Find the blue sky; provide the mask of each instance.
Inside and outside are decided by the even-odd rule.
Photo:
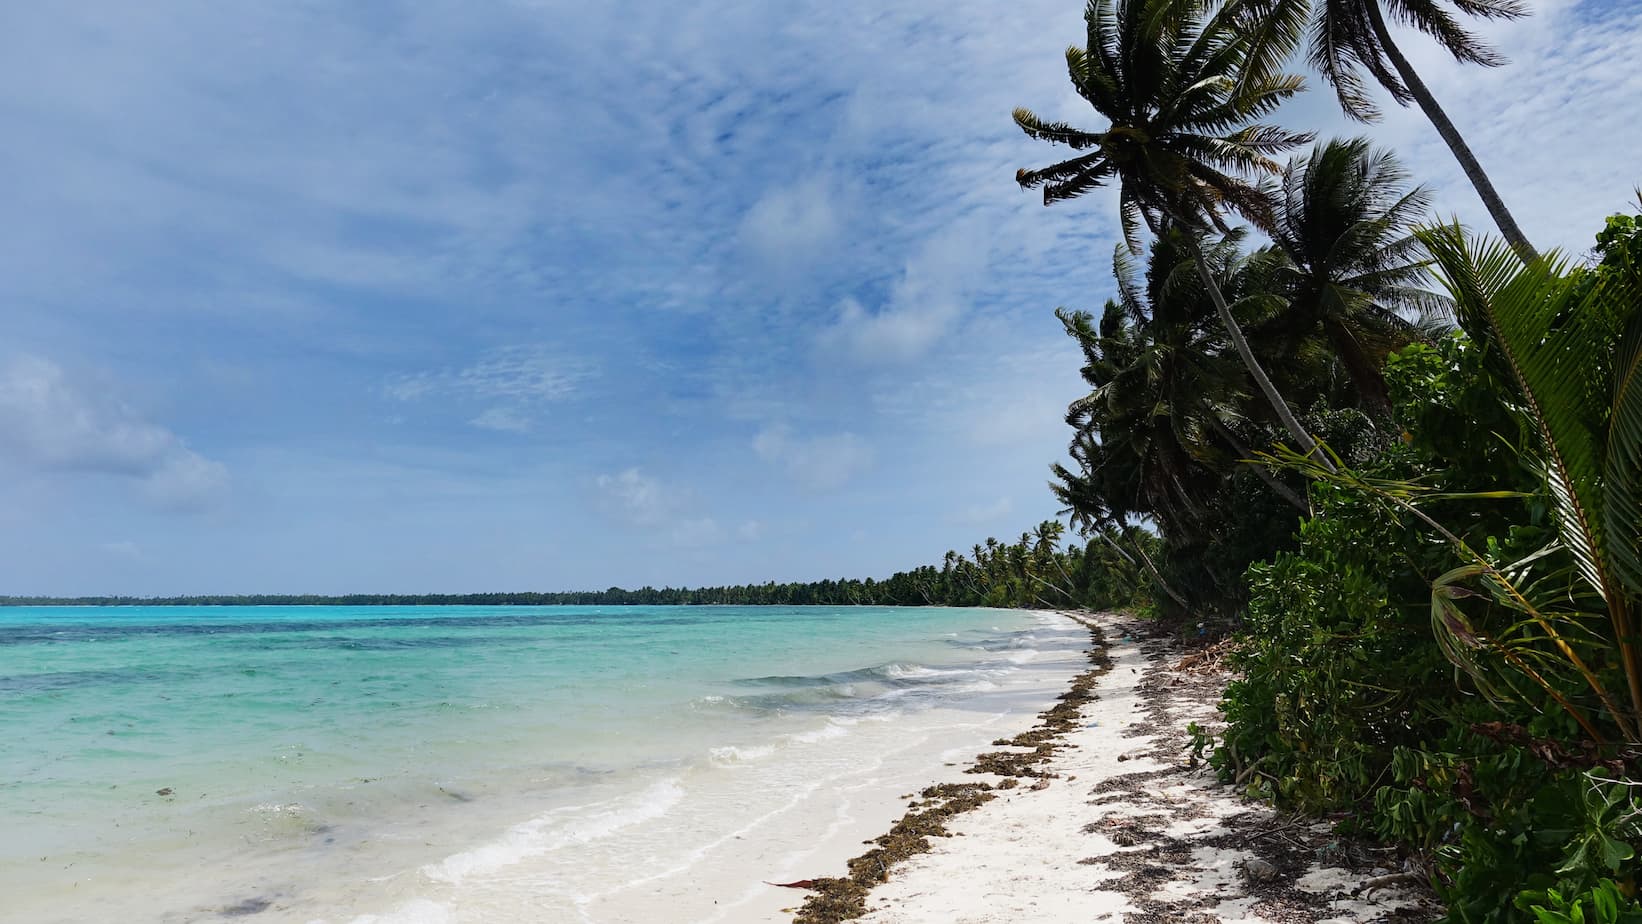
[[[1092,122],[1065,82],[1060,51],[1081,34],[1080,4],[1064,0],[788,3],[526,2],[302,3],[89,1],[8,9],[0,35],[0,203],[0,319],[0,593],[466,591],[712,583],[886,574],[1033,524],[1055,510],[1043,483],[1067,438],[1060,411],[1079,391],[1076,355],[1051,314],[1057,305],[1097,308],[1109,290],[1112,200],[1104,194],[1047,210],[1011,176],[1054,155],[1012,128],[1011,107]],[[1625,207],[1639,181],[1642,15],[1607,2],[1554,0],[1533,21],[1486,30],[1515,61],[1502,71],[1461,70],[1412,36],[1407,44],[1537,243],[1583,251],[1602,216]],[[1479,224],[1481,208],[1418,113],[1394,112],[1372,132],[1437,189],[1440,210]],[[1319,91],[1284,111],[1287,125],[1351,134]]]

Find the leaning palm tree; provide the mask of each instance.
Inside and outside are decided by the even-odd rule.
[[[1202,281],[1239,356],[1284,427],[1307,452],[1317,447],[1257,360],[1214,279],[1199,242],[1210,230],[1228,231],[1223,212],[1231,211],[1262,230],[1273,225],[1270,198],[1243,174],[1251,170],[1277,174],[1281,167],[1270,157],[1309,141],[1311,136],[1256,122],[1303,88],[1302,79],[1279,72],[1298,35],[1304,7],[1282,0],[1226,0],[1214,7],[1203,0],[1090,0],[1086,10],[1087,47],[1070,47],[1065,55],[1073,87],[1110,123],[1104,131],[1092,132],[1041,119],[1028,109],[1015,109],[1014,120],[1028,136],[1089,152],[1037,170],[1019,170],[1016,181],[1025,188],[1042,188],[1045,205],[1074,197],[1115,181],[1120,190],[1120,219],[1131,250],[1139,252],[1138,229],[1142,221],[1156,235],[1167,226],[1184,231]]]
[[[1102,476],[1105,462],[1099,442],[1086,434],[1073,442],[1072,455],[1079,468],[1074,472],[1058,462],[1051,466],[1055,479],[1049,485],[1053,494],[1066,507],[1060,512],[1068,515],[1073,526],[1081,535],[1100,538],[1132,566],[1137,559],[1159,588],[1181,607],[1190,607],[1187,599],[1164,578],[1128,520],[1131,511],[1109,501],[1109,487]],[[1130,556],[1118,539],[1128,539],[1136,554]]]
[[[1508,243],[1523,261],[1532,261],[1538,254],[1521,230],[1469,146],[1393,39],[1386,22],[1386,14],[1430,36],[1459,61],[1493,67],[1505,63],[1503,58],[1475,35],[1461,27],[1442,0],[1319,0],[1311,30],[1309,62],[1335,89],[1342,108],[1349,117],[1367,122],[1378,118],[1379,113],[1368,95],[1360,69],[1388,92],[1399,105],[1417,103],[1452,152]],[[1517,19],[1529,12],[1522,0],[1449,0],[1456,12],[1491,19]]]
[[[1131,496],[1136,508],[1159,523],[1172,536],[1186,535],[1210,524],[1204,519],[1228,471],[1254,454],[1239,432],[1248,426],[1246,378],[1216,318],[1177,232],[1153,240],[1146,277],[1122,247],[1113,257],[1119,297],[1109,301],[1097,328],[1088,312],[1056,311],[1068,335],[1077,341],[1085,360],[1082,375],[1093,390],[1070,404],[1066,420],[1077,430],[1090,432],[1112,453],[1122,453],[1120,470],[1133,468],[1136,482]],[[1250,319],[1247,312],[1268,310],[1262,303],[1284,303],[1272,293],[1287,262],[1281,253],[1267,247],[1247,254],[1238,247],[1243,235],[1234,232],[1207,249],[1206,258],[1239,319]],[[1274,493],[1299,509],[1310,512],[1306,501],[1262,466],[1249,465]],[[1132,490],[1114,482],[1113,490]]]
[[[1389,151],[1372,148],[1364,138],[1319,144],[1308,156],[1292,159],[1283,174],[1271,239],[1289,258],[1284,287],[1290,304],[1282,319],[1282,337],[1296,342],[1323,337],[1355,386],[1362,407],[1382,417],[1390,416],[1390,401],[1382,370],[1386,355],[1419,338],[1425,325],[1448,314],[1452,303],[1428,289],[1428,263],[1412,225],[1429,209],[1430,195],[1422,186],[1407,190],[1408,175]]]

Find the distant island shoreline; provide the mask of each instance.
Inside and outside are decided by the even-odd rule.
[[[769,589],[759,586],[725,589],[614,589],[590,592],[435,594],[360,594],[331,596],[294,594],[204,595],[164,597],[92,596],[78,597],[34,596],[0,596],[0,607],[97,607],[366,606],[752,606],[922,606],[955,604],[904,598],[889,590],[878,592],[871,582],[849,582],[854,593],[815,594],[786,590],[781,584]]]

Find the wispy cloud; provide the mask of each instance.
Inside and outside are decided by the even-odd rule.
[[[629,524],[642,527],[654,527],[672,518],[680,509],[680,500],[656,478],[644,474],[636,466],[613,474],[600,474],[595,480],[595,485],[602,494],[607,508]]]
[[[811,436],[798,436],[788,425],[775,425],[762,429],[753,440],[753,449],[759,458],[778,465],[800,486],[811,491],[827,491],[839,488],[872,465],[875,456],[871,446],[858,436],[849,432]]]
[[[791,184],[783,182],[769,188],[748,210],[741,221],[739,231],[742,240],[760,262],[782,277],[797,276],[836,256],[850,223],[854,206],[854,192],[829,175],[817,174]]]
[[[853,297],[841,301],[836,322],[821,333],[821,345],[860,362],[905,362],[919,358],[949,332],[964,312],[969,286],[988,258],[986,239],[975,228],[964,226],[941,231],[925,241],[917,255],[908,261],[878,310],[869,310]]]
[[[546,402],[566,399],[575,393],[581,383],[593,375],[593,365],[585,360],[566,358],[547,347],[530,345],[501,348],[491,351],[470,365],[402,375],[391,380],[385,389],[390,397],[405,401],[437,396],[511,400],[523,402]]]
[[[694,492],[646,474],[635,466],[612,474],[602,474],[594,480],[600,496],[600,506],[625,528],[640,530],[647,535],[650,545],[683,550],[698,550],[722,544],[732,535],[714,516],[701,514],[699,501]],[[735,537],[746,540],[747,523],[735,530]]]
[[[596,374],[597,365],[585,359],[565,357],[561,352],[537,344],[493,349],[469,365],[399,375],[390,379],[383,389],[386,395],[401,402],[448,400],[463,405],[482,404],[489,405],[467,421],[471,426],[492,431],[527,433],[533,430],[547,406],[574,398],[584,383]]]
[[[482,429],[518,433],[529,433],[534,427],[532,420],[517,408],[501,406],[488,408],[468,422],[472,425]]]
[[[229,479],[226,467],[191,450],[174,432],[147,420],[120,399],[108,383],[99,389],[71,379],[62,367],[41,357],[21,356],[0,365],[0,450],[17,462],[41,472],[108,474],[133,481],[144,498],[166,508],[193,509],[214,504],[225,495]]]
[[[1095,118],[1066,80],[1062,50],[1085,33],[1078,2],[1022,0],[1002,15],[993,0],[661,4],[656,0],[587,4],[417,2],[400,6],[90,0],[69,4],[17,4],[0,39],[0,191],[10,219],[0,230],[0,295],[13,348],[56,360],[63,408],[84,408],[82,432],[39,410],[0,409],[0,463],[76,489],[0,496],[80,555],[110,535],[144,537],[145,564],[129,572],[166,590],[193,582],[203,555],[229,585],[261,577],[471,585],[628,582],[635,529],[656,538],[644,577],[678,581],[875,571],[913,550],[967,544],[975,527],[955,520],[1012,497],[1019,518],[1049,507],[1045,464],[1065,451],[1064,403],[1080,391],[1077,357],[1048,312],[1057,305],[1097,308],[1109,292],[1115,209],[1109,190],[1046,210],[1011,178],[1057,153],[1021,136],[1007,115],[1018,104],[1083,125]],[[1497,70],[1458,67],[1415,34],[1405,43],[1538,245],[1583,251],[1604,214],[1629,205],[1642,121],[1611,118],[1642,95],[1642,38],[1642,9],[1609,0],[1536,0],[1533,18],[1481,27],[1514,62]],[[1373,136],[1438,187],[1437,209],[1485,230],[1487,218],[1419,112],[1392,108],[1379,126],[1347,125],[1320,91],[1279,114],[1292,127]],[[272,532],[150,539],[170,521],[151,508],[224,493],[226,460],[232,464],[234,506],[286,524],[284,546]],[[383,554],[375,563],[323,561],[308,538],[320,522]],[[388,532],[485,536],[444,549],[433,567]],[[43,542],[0,549],[44,574]],[[720,550],[714,562],[683,558],[678,542]],[[213,360],[255,372],[229,380],[209,370]],[[65,552],[58,573],[71,585],[84,570]],[[377,471],[385,457],[423,461]],[[120,508],[109,491],[148,501]],[[66,535],[95,518],[98,535]]]

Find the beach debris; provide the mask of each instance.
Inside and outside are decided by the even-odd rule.
[[[1240,863],[1240,869],[1245,878],[1252,882],[1268,882],[1276,878],[1279,872],[1276,866],[1269,862],[1258,857],[1250,857]]]
[[[1374,892],[1381,889],[1407,885],[1414,886],[1425,884],[1429,881],[1424,874],[1416,872],[1400,872],[1373,878],[1361,883],[1349,893],[1354,897],[1361,896],[1367,898],[1371,898]]]
[[[169,787],[166,787],[156,790],[156,795],[164,797],[168,797],[174,794],[173,788]]]
[[[1228,637],[1185,654],[1170,667],[1172,672],[1200,675],[1222,673],[1226,668],[1226,661],[1235,649],[1235,640]]]
[[[223,916],[234,917],[248,916],[260,913],[272,905],[272,901],[268,899],[259,897],[250,897],[235,904],[218,909]]]
[[[780,883],[765,881],[765,884],[777,887],[798,889],[813,890],[817,888],[817,881],[813,879],[803,879],[785,883]]]
[[[1034,791],[1040,791],[1049,788],[1051,782],[1046,778],[1041,778],[1029,788]]]

